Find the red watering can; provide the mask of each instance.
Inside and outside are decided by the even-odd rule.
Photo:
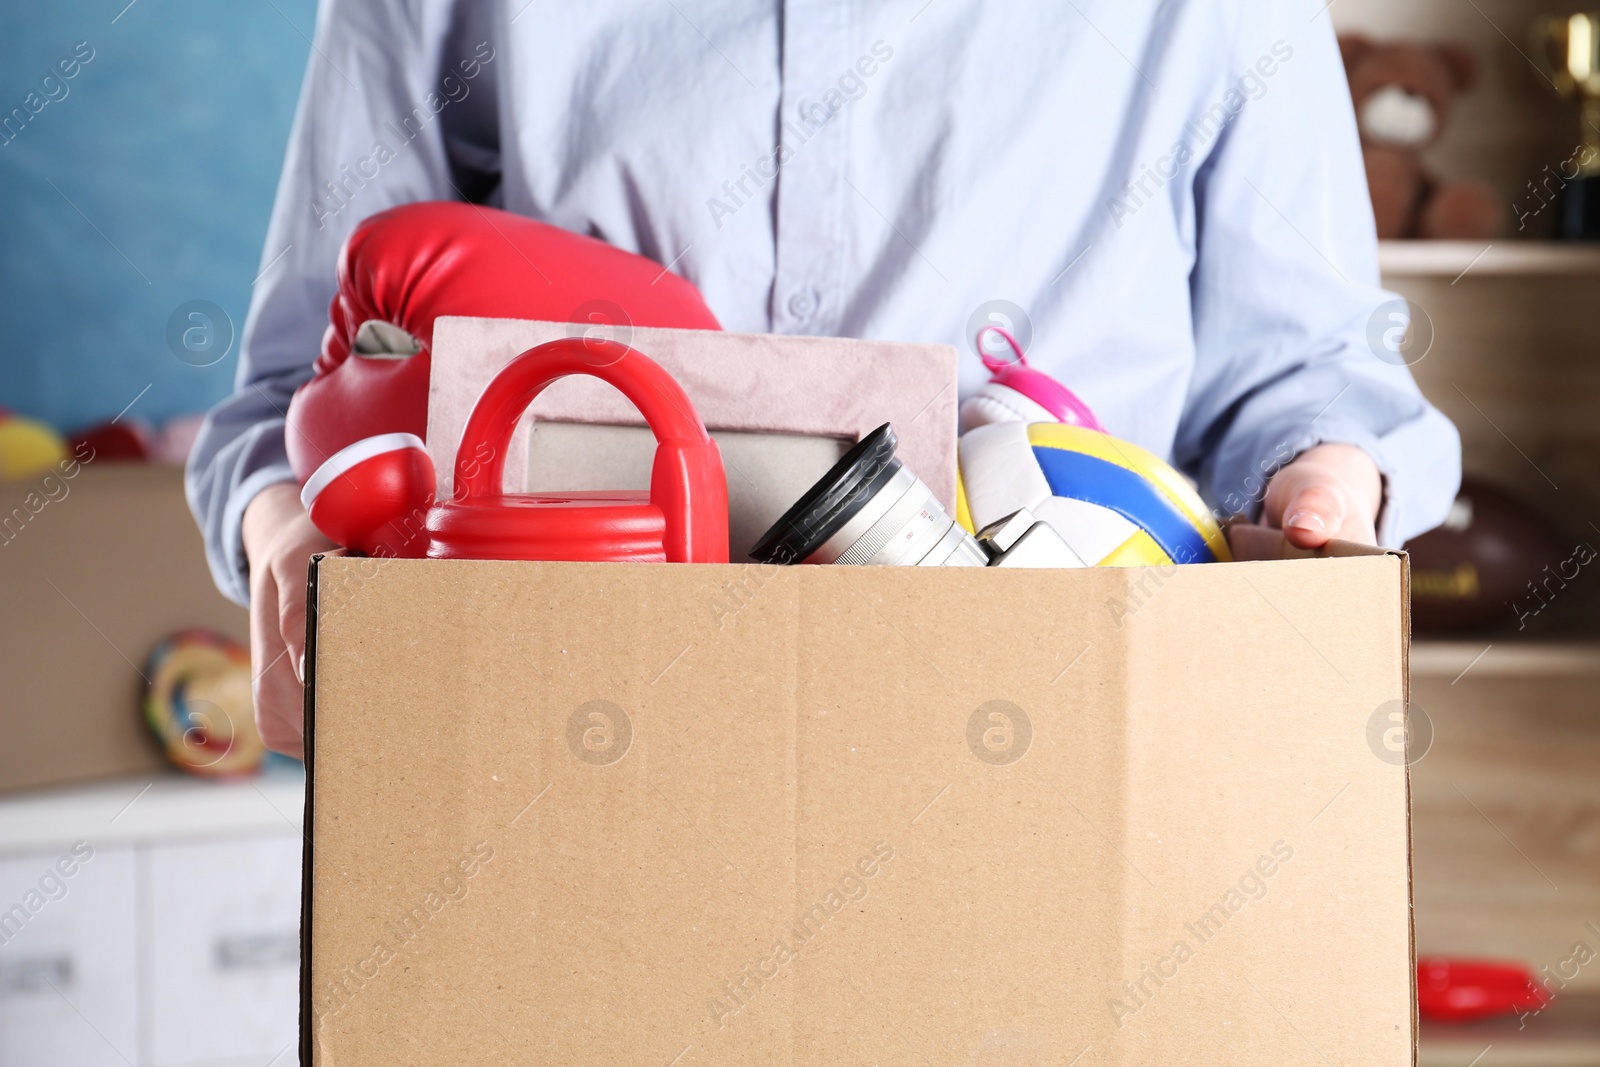
[[[727,490],[720,453],[679,384],[656,363],[625,344],[597,338],[566,338],[540,345],[517,356],[488,384],[470,414],[456,457],[453,500],[436,503],[434,469],[421,440],[412,434],[387,434],[358,441],[326,461],[307,482],[301,494],[314,524],[333,540],[367,555],[469,559],[727,563]],[[657,441],[649,493],[624,491],[508,494],[503,491],[504,461],[516,423],[535,398],[548,386],[571,373],[595,376],[620,390],[643,415]]]

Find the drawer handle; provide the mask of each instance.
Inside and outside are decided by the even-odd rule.
[[[213,959],[216,969],[222,971],[261,970],[297,964],[300,959],[300,940],[297,932],[222,936],[214,942]]]

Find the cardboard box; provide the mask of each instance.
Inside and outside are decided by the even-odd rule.
[[[1406,693],[1408,575],[1403,555],[1342,547],[1326,558],[1287,558],[1277,535],[1243,529],[1233,545],[1249,562],[1157,569],[1007,570],[584,564],[318,558],[311,571],[302,1049],[304,1064],[496,1063],[715,1065],[970,1064],[1411,1064],[1414,1036],[1406,765],[1391,732]]]
[[[106,777],[151,773],[171,768],[142,718],[145,659],[162,639],[183,628],[208,627],[247,644],[248,614],[216,591],[205,562],[201,536],[185,502],[181,469],[103,461],[73,466],[74,472],[0,484],[0,627],[0,792]]]

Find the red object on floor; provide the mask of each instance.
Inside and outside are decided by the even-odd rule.
[[[420,202],[393,208],[364,220],[347,240],[338,262],[338,287],[313,378],[297,391],[289,408],[285,438],[290,463],[301,484],[337,451],[364,438],[391,433],[425,434],[433,325],[439,316],[467,316],[573,322],[625,331],[630,326],[721,329],[694,286],[655,262],[582,235],[504,211],[458,202]],[[362,332],[366,323],[387,325]]]
[[[314,523],[333,540],[370,555],[467,559],[726,563],[728,559],[727,488],[720,453],[679,384],[655,362],[622,343],[594,338],[565,338],[532,348],[513,359],[487,386],[469,416],[456,457],[453,500],[434,504],[435,472],[420,439],[410,434],[384,434],[344,448],[313,474],[301,494]],[[519,417],[545,388],[568,375],[591,375],[615,387],[639,409],[657,441],[649,492],[593,492],[506,494],[503,490],[505,458]]]
[[[100,462],[109,461],[145,462],[150,459],[154,434],[147,425],[135,419],[129,418],[123,421],[97,424],[80,431],[69,439],[69,447],[75,456],[87,455]]]
[[[1551,995],[1535,984],[1535,974],[1519,963],[1433,957],[1419,959],[1417,966],[1418,1013],[1428,1018],[1446,1021],[1463,1021],[1496,1015],[1539,1010],[1548,1005]]]

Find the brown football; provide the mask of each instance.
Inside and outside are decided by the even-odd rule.
[[[1516,626],[1520,615],[1536,611],[1559,596],[1563,565],[1569,577],[1584,557],[1569,561],[1576,551],[1551,523],[1515,497],[1470,476],[1464,481],[1445,523],[1405,544],[1411,558],[1413,630],[1420,635],[1442,635],[1509,624]],[[1539,597],[1528,587],[1531,581],[1539,588]]]

